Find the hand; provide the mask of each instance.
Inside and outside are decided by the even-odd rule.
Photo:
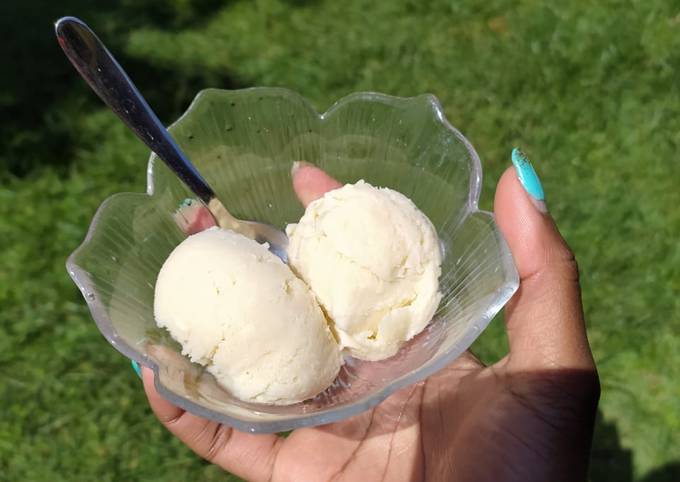
[[[521,279],[520,288],[504,310],[510,353],[497,363],[486,368],[469,351],[445,369],[421,383],[400,390],[372,410],[335,424],[295,430],[287,437],[249,434],[194,416],[164,400],[154,388],[152,371],[143,369],[144,386],[151,406],[161,423],[199,455],[237,475],[253,481],[512,481],[585,481],[595,413],[599,394],[598,378],[585,333],[576,262],[552,220],[523,187],[513,169],[508,169],[499,180],[495,200],[496,220],[512,251]],[[318,168],[301,164],[294,174],[294,189],[304,205],[340,185]]]

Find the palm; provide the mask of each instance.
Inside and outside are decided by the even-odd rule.
[[[273,465],[272,481],[367,480],[410,481],[425,480],[561,480],[574,472],[573,461],[587,460],[588,447],[574,442],[586,438],[592,423],[592,407],[597,398],[596,377],[589,371],[548,370],[541,372],[521,372],[508,357],[490,367],[485,367],[468,352],[446,369],[423,382],[399,391],[370,411],[340,423],[295,431],[282,444]],[[557,450],[563,464],[543,464]],[[581,397],[564,396],[580,385]]]
[[[457,410],[450,402],[456,403],[454,394],[456,386],[463,378],[483,372],[481,365],[470,356],[461,358],[445,370],[425,381],[398,391],[373,409],[341,422],[324,426],[295,430],[283,443],[274,464],[273,481],[365,480],[381,480],[400,481],[423,480],[426,461],[423,456],[423,445],[432,441],[423,437],[423,426],[435,425],[440,415],[448,416]]]

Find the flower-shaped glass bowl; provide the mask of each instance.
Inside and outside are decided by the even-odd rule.
[[[442,301],[429,328],[406,344],[396,356],[377,363],[348,358],[335,383],[316,398],[290,406],[259,405],[239,401],[222,389],[208,372],[181,355],[181,347],[154,323],[153,303],[155,279],[166,257],[185,237],[171,216],[183,199],[192,195],[154,154],[148,163],[148,193],[118,193],[105,200],[95,215],[84,243],[68,259],[67,270],[79,287],[102,334],[122,354],[154,370],[157,390],[167,399],[190,412],[251,432],[273,432],[337,421],[370,408],[400,388],[418,381],[446,366],[467,349],[518,287],[518,277],[509,251],[490,214],[477,209],[481,183],[481,164],[471,144],[448,123],[436,98],[428,94],[406,99],[375,93],[355,93],[340,100],[321,115],[300,95],[281,88],[255,88],[233,91],[211,89],[200,92],[186,113],[169,130],[228,208],[236,217],[268,223],[283,229],[287,223],[297,222],[304,211],[292,188],[290,169],[294,161],[303,160],[317,165],[344,183],[363,179],[377,186],[386,186],[405,194],[430,218],[439,233],[444,253],[441,281]]]

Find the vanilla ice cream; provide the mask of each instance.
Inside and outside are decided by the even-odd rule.
[[[313,295],[305,284],[292,273],[289,267],[262,245],[239,234],[216,227],[188,237],[169,256],[159,273],[155,288],[154,312],[157,324],[168,329],[170,333],[182,346],[182,352],[195,362],[205,365],[221,385],[242,400],[275,404],[290,404],[310,398],[327,388],[335,379],[342,362],[339,348]]]
[[[350,355],[367,360],[380,360],[394,355],[402,344],[423,330],[433,317],[441,298],[438,281],[441,270],[441,253],[437,234],[431,222],[409,199],[400,193],[386,188],[377,188],[360,181],[329,192],[309,205],[299,223],[287,226],[289,240],[288,255],[290,267],[307,283],[330,318],[341,345]]]

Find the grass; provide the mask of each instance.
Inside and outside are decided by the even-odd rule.
[[[358,90],[375,90],[397,95],[431,92],[440,97],[448,117],[475,145],[486,167],[482,205],[490,209],[495,182],[508,163],[511,148],[517,144],[530,154],[544,183],[550,209],[579,259],[589,334],[604,386],[590,472],[593,480],[661,482],[680,479],[680,252],[677,239],[680,228],[680,165],[677,161],[680,133],[680,9],[671,0],[539,2],[535,1],[293,1],[221,2],[197,0],[101,2],[95,11],[89,2],[72,0],[59,5],[5,1],[0,18],[9,33],[0,53],[16,62],[0,81],[2,151],[0,155],[0,401],[0,480],[231,480],[222,471],[199,460],[159,426],[148,409],[139,382],[127,361],[104,342],[64,269],[65,256],[80,242],[99,202],[116,191],[144,191],[146,151],[94,98],[64,60],[51,36],[50,23],[59,14],[80,15],[104,37],[167,122],[179,115],[199,88],[280,85],[300,91],[322,111],[342,95]],[[500,317],[473,347],[489,362],[503,355],[506,346]],[[20,29],[17,14],[34,23],[33,29]]]

